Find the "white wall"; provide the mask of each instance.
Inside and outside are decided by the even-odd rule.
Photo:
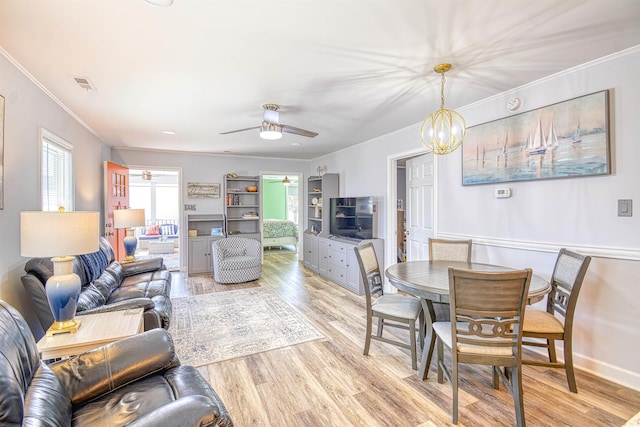
[[[577,366],[640,391],[640,307],[640,154],[638,108],[640,89],[636,76],[640,70],[640,47],[568,71],[462,108],[457,108],[471,126],[508,116],[507,101],[516,95],[524,101],[524,111],[605,89],[611,89],[612,175],[505,184],[513,189],[513,198],[495,200],[494,189],[506,185],[482,185],[463,187],[461,183],[461,152],[437,158],[437,216],[436,231],[439,236],[472,238],[474,242],[473,260],[517,267],[532,267],[535,273],[550,277],[559,247],[567,247],[594,257],[586,277],[579,300],[575,319],[574,354]],[[386,204],[387,177],[396,171],[386,171],[388,157],[396,158],[405,153],[413,153],[420,148],[419,124],[409,127],[319,159],[318,163],[327,165],[330,172],[340,173],[341,195],[376,195]],[[636,211],[631,218],[617,217],[617,199],[635,199]],[[386,207],[380,214],[379,236],[387,236]]]
[[[77,210],[101,211],[102,201],[102,174],[101,163],[108,157],[111,150],[55,102],[4,56],[0,54],[0,94],[5,97],[4,141],[4,208],[0,213],[0,298],[17,308],[24,314],[33,330],[39,330],[40,326],[29,314],[33,312],[32,305],[24,290],[20,281],[26,259],[20,256],[20,211],[39,210],[41,206],[39,195],[40,184],[39,157],[39,129],[44,128],[73,144],[73,170],[76,187],[75,200]]]

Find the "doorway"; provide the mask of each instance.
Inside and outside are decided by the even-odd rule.
[[[181,213],[180,187],[181,169],[172,168],[162,169],[158,168],[130,167],[129,172],[129,203],[131,207],[145,210],[145,227],[136,227],[135,232],[138,242],[135,256],[140,259],[162,256],[165,265],[169,271],[178,271],[182,269],[180,257],[182,228],[180,223]]]
[[[426,240],[436,234],[437,218],[437,159],[432,155],[427,155],[423,149],[419,148],[411,151],[390,156],[387,159],[387,230],[386,241],[394,243],[386,245],[386,257],[390,264],[404,260],[425,259],[429,256],[424,254],[424,249],[427,245]],[[415,238],[425,240],[421,244],[418,240],[410,241],[413,237],[411,227],[412,215],[420,222],[419,226],[420,230]],[[424,182],[425,176],[431,176],[430,194],[426,195],[427,191],[424,187],[420,187]],[[411,179],[411,168],[415,169],[413,173],[421,178],[419,184],[410,184]],[[404,240],[405,230],[408,234],[406,244]],[[406,183],[399,183],[403,178]],[[428,228],[424,224],[428,222]],[[402,221],[398,218],[402,217]]]
[[[261,174],[262,200],[262,231],[263,251],[264,255],[287,253],[295,253],[299,259],[300,242],[302,235],[302,199],[301,195],[304,187],[301,174],[293,172],[284,173],[278,172],[271,172]]]

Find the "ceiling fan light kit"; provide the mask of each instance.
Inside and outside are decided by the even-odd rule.
[[[260,137],[263,139],[272,140],[276,140],[282,138],[282,131],[280,126],[276,124],[270,123],[264,120],[260,129]]]
[[[278,110],[280,107],[276,104],[266,104],[262,106],[264,110],[263,119],[261,126],[246,128],[221,133],[221,135],[234,133],[256,129],[260,129],[260,137],[264,139],[273,140],[279,139],[282,137],[282,133],[289,133],[312,138],[318,135],[318,133],[311,131],[283,124],[280,123]]]
[[[429,153],[440,155],[448,154],[454,151],[461,145],[466,134],[466,124],[463,117],[454,110],[448,110],[444,108],[444,88],[445,82],[444,73],[451,69],[451,64],[441,64],[434,67],[434,71],[441,74],[441,108],[427,117],[424,121],[421,127],[421,135],[422,143]]]

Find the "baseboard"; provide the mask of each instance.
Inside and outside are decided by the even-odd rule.
[[[574,368],[578,370],[584,371],[598,377],[640,392],[640,374],[623,369],[619,367],[575,353],[573,354],[574,362]],[[528,346],[527,350],[540,354],[547,357],[547,353],[545,349]],[[564,360],[564,354],[561,346],[556,347],[558,360]],[[579,380],[578,382],[578,388],[580,388]]]

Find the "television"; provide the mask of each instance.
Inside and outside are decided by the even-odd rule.
[[[375,224],[374,211],[374,197],[341,197],[341,198],[330,198],[330,235],[338,237],[361,240],[374,238],[374,228]]]

